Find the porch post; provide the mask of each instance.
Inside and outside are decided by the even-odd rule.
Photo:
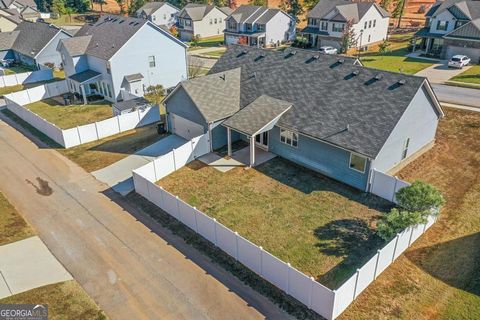
[[[83,98],[83,104],[86,105],[87,103],[87,99],[85,89],[83,84],[80,84],[80,86]]]
[[[255,135],[252,135],[250,139],[250,167],[253,167],[255,162]]]
[[[427,54],[429,51],[429,47],[431,42],[431,38],[427,38],[426,41],[425,53]]]
[[[231,137],[231,130],[228,126],[227,129],[227,139],[228,143],[227,141],[228,147],[228,156],[231,156],[232,154]]]
[[[412,53],[416,51],[417,36],[416,38],[414,35],[413,40],[413,44]]]

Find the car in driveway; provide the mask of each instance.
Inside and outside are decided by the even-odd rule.
[[[321,53],[328,54],[337,54],[337,49],[331,46],[323,46],[319,48],[319,50]]]
[[[469,64],[471,60],[468,56],[462,55],[454,55],[448,62],[448,67],[460,68],[460,69]]]

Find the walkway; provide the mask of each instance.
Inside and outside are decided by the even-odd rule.
[[[129,319],[286,319],[290,318],[269,300],[246,285],[156,222],[115,192],[105,190],[105,186],[77,165],[43,144],[26,132],[20,133],[0,120],[0,189],[31,225],[53,254],[106,313],[109,318],[117,320]],[[27,180],[37,182],[52,189],[46,195],[40,187],[29,184]],[[1,114],[1,119],[10,122]]]
[[[52,254],[41,240],[36,235],[29,238],[12,243],[0,246],[0,299],[12,295],[50,284],[71,280],[72,276],[65,269]]]
[[[442,61],[424,69],[414,75],[425,77],[431,82],[429,83],[441,84],[458,75],[471,68],[471,66],[467,66],[462,69],[454,68],[449,68],[446,61]]]
[[[249,166],[250,160],[250,147],[246,147],[234,152],[230,158],[226,157],[220,157],[217,153],[213,152],[207,154],[203,156],[198,158],[198,160],[224,173],[235,168],[240,167],[245,167]],[[255,167],[274,158],[276,155],[270,152],[268,152],[260,148],[256,147],[255,150],[255,154],[256,158],[255,163]]]
[[[93,176],[106,184],[122,195],[126,195],[134,190],[132,174],[132,170],[140,167],[147,163],[152,161],[156,158],[169,152],[175,148],[177,148],[186,142],[186,140],[176,135],[170,135],[143,149],[125,158],[102,169],[92,172]]]

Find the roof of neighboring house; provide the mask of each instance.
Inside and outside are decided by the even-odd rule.
[[[69,79],[73,80],[81,84],[98,76],[102,74],[98,72],[90,69],[87,69],[87,70],[77,73],[71,76],[69,76]]]
[[[323,31],[321,30],[317,27],[310,27],[308,26],[304,28],[299,32],[304,33],[315,34],[324,35],[328,36],[330,34],[326,31]]]
[[[67,33],[61,29],[51,24],[44,23],[40,22],[31,22],[23,21],[16,27],[15,31],[20,31],[12,47],[12,49],[26,56],[34,58],[40,51],[44,49],[47,44],[59,33],[62,32]]]
[[[247,5],[242,5],[230,14],[229,19],[232,19],[238,23],[252,23],[265,24],[273,18],[277,13],[282,12],[280,9],[269,8],[261,6]]]
[[[91,34],[86,36],[80,36],[62,40],[61,43],[65,49],[72,57],[81,55],[85,53],[92,38]]]
[[[318,18],[322,19],[329,14],[335,9],[337,14],[332,18],[328,20],[337,21],[348,21],[352,20],[355,24],[361,19],[372,6],[376,8],[384,19],[385,18],[390,16],[389,13],[374,2],[354,2],[347,0],[320,0],[317,4],[308,14],[308,18]]]
[[[233,68],[220,73],[208,75],[184,81],[182,81],[172,93],[166,98],[165,102],[167,102],[170,96],[180,87],[182,87],[195,104],[205,120],[209,123],[221,120],[236,113],[240,108],[240,76],[241,72],[240,68]]]
[[[139,108],[150,106],[151,104],[149,101],[142,97],[138,97],[130,100],[126,100],[114,103],[114,107],[119,110],[122,111],[127,110],[131,110],[133,111]]]
[[[154,2],[148,2],[136,11],[137,15],[142,14],[140,13],[145,12],[146,15],[150,15],[152,14],[165,5],[168,5],[178,10],[180,10],[171,4],[170,3],[153,1]]]
[[[0,32],[0,50],[3,51],[12,49],[12,47],[20,31],[13,31],[11,32]]]
[[[15,2],[19,4],[24,7],[28,6],[36,9],[37,7],[37,6],[34,0],[1,0],[0,3],[0,7],[3,8],[9,8],[11,4]]]
[[[426,16],[436,16],[447,10],[451,12],[455,16],[461,15],[468,19],[472,20],[480,18],[480,1],[468,0],[447,0],[438,2],[433,5],[431,9],[427,12]],[[456,9],[452,10],[452,6],[456,7]]]
[[[136,73],[134,74],[126,75],[125,78],[126,81],[131,82],[138,81],[144,78],[144,76],[140,73]]]
[[[189,18],[194,21],[199,21],[203,19],[206,15],[216,8],[217,7],[213,5],[201,4],[188,3],[179,13],[178,16],[181,18]]]
[[[292,103],[285,101],[273,98],[267,95],[261,95],[251,103],[223,122],[222,124],[235,130],[248,135],[251,136],[258,133],[261,129],[266,127],[284,114],[288,110],[292,107]]]
[[[219,7],[218,9],[220,10],[227,15],[230,15],[234,10],[229,7]]]
[[[426,27],[422,28],[414,34],[416,35],[414,36],[421,37],[428,37],[437,38],[441,38],[445,35],[443,34],[435,33],[431,33],[429,27]]]
[[[21,17],[17,14],[18,15],[9,15],[11,16],[4,15],[0,15],[0,18],[3,18],[8,20],[17,25],[21,23],[23,21]]]
[[[217,81],[210,85],[206,80],[199,91],[200,96],[207,91],[203,98],[202,109],[207,109],[213,113],[223,108],[222,99],[217,99],[217,95],[225,90],[230,92],[234,89],[231,85],[220,89],[217,82],[220,74],[241,68],[240,81],[240,101],[239,108],[245,108],[263,94],[290,103],[294,106],[280,118],[278,125],[301,133],[308,136],[369,157],[375,158],[414,97],[420,89],[424,87],[440,117],[443,113],[425,78],[367,68],[354,65],[354,59],[335,55],[322,55],[315,52],[288,49],[283,52],[279,52],[244,46],[231,46],[212,68],[207,77],[216,77]],[[228,112],[216,112],[227,118]],[[197,104],[197,95],[191,96],[192,100]],[[229,111],[234,111],[236,107],[232,104]]]
[[[444,36],[446,38],[461,38],[466,40],[471,39],[480,39],[480,18],[478,18],[463,25],[449,33]]]

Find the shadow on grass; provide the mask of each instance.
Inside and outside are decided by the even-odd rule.
[[[451,286],[478,296],[480,296],[480,232],[441,243],[407,252],[405,254],[407,258],[420,268],[433,277]]]
[[[320,282],[331,288],[337,288],[344,282],[354,274],[356,269],[360,267],[369,260],[384,243],[384,242],[368,224],[365,220],[357,219],[343,219],[333,221],[316,229],[314,232],[319,241],[316,245],[322,253],[326,255],[345,258],[340,263],[326,273],[319,277]]]

